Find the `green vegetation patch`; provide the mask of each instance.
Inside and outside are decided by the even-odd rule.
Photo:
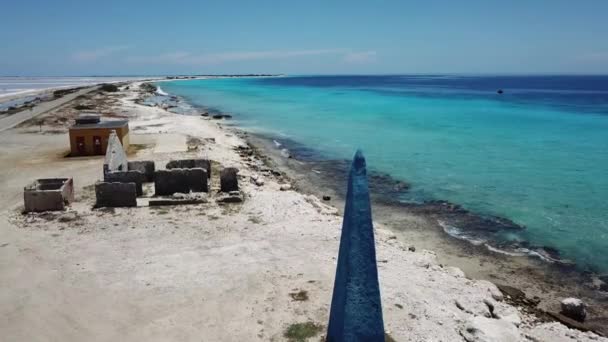
[[[153,84],[149,83],[143,83],[140,85],[140,89],[146,92],[148,92],[152,93],[156,91],[158,87]]]
[[[298,323],[292,324],[288,327],[284,333],[284,337],[293,342],[304,342],[308,339],[317,335],[322,331],[322,326],[317,324],[313,322],[308,322],[304,323]]]
[[[99,89],[105,92],[116,92],[119,90],[117,86],[113,84],[102,84]]]
[[[289,294],[291,298],[295,301],[306,301],[309,299],[308,294],[306,290],[299,290],[301,291],[291,293]]]
[[[74,109],[79,110],[90,110],[94,109],[94,106],[90,105],[79,104],[75,106],[74,105]]]

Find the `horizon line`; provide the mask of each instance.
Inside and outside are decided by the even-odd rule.
[[[517,72],[515,73],[486,73],[450,72],[422,72],[400,73],[395,73],[306,73],[302,74],[298,73],[225,73],[200,74],[192,73],[146,74],[83,74],[79,75],[75,74],[57,75],[0,75],[0,78],[42,78],[63,77],[72,78],[81,77],[198,77],[239,76],[332,76],[484,76],[488,77],[495,76],[577,76],[600,77],[608,77],[608,73],[580,73],[558,72],[550,73],[546,72],[532,73]]]

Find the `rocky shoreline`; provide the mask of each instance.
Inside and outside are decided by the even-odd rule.
[[[398,199],[409,190],[410,184],[373,170],[369,174],[372,199],[376,206],[380,206],[376,219],[390,227],[392,222],[381,217],[389,210],[392,216],[404,211],[411,215],[423,217],[442,234],[442,244],[452,244],[456,253],[472,253],[471,259],[497,260],[499,265],[493,269],[518,276],[518,280],[498,282],[501,289],[529,289],[527,284],[534,283],[537,288],[533,291],[521,292],[524,296],[515,296],[512,303],[548,321],[556,320],[571,327],[584,331],[594,331],[601,334],[608,334],[608,308],[605,301],[608,297],[600,290],[603,283],[597,275],[579,271],[572,262],[560,258],[559,251],[549,246],[533,246],[526,242],[498,244],[491,240],[492,235],[512,231],[520,231],[526,228],[505,218],[479,215],[469,211],[456,204],[441,200],[434,200],[418,202],[403,202]],[[340,186],[346,179],[348,160],[324,160],[319,153],[297,143],[281,138],[251,134],[231,125],[230,130],[247,141],[250,147],[244,154],[253,154],[268,164],[266,169],[288,177],[298,190],[328,200],[340,210],[345,193]],[[584,323],[574,321],[559,313],[559,300],[570,293],[576,293],[592,305],[593,319]],[[449,256],[445,256],[446,263],[460,267],[473,277],[494,281],[491,271],[470,272],[472,265],[464,266]],[[197,108],[201,116],[218,120],[231,119],[232,115],[211,107]],[[448,231],[446,227],[466,227],[465,233],[460,236]],[[171,101],[186,102],[181,98],[169,95]],[[558,283],[542,284],[551,278]],[[535,272],[529,273],[530,268],[536,268]],[[514,263],[513,258],[521,259]],[[391,228],[398,231],[398,227]]]

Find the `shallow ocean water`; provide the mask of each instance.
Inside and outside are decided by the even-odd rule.
[[[252,131],[290,140],[309,147],[328,159],[350,158],[358,147],[364,150],[369,167],[413,184],[411,190],[402,196],[401,201],[447,200],[481,214],[505,217],[527,228],[521,232],[497,233],[489,238],[499,241],[527,241],[536,246],[546,246],[558,249],[562,257],[576,262],[579,267],[608,273],[608,76],[504,76],[498,77],[454,76],[295,76],[274,78],[236,78],[163,82],[162,87],[166,92],[184,97],[193,104],[232,114],[240,126]],[[466,231],[466,227],[454,227],[458,230]]]

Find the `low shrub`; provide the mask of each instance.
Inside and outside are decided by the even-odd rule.
[[[100,87],[101,90],[107,92],[116,92],[118,91],[118,87],[116,85],[112,84],[102,84]]]

